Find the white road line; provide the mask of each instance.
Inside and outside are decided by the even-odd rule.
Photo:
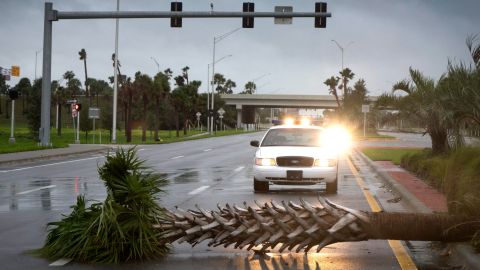
[[[4,173],[18,171],[26,170],[31,169],[43,167],[52,166],[62,164],[71,163],[75,162],[88,160],[102,158],[100,157],[96,157],[97,156],[88,158],[73,160],[60,162],[47,164],[34,166],[21,168],[9,170],[6,170],[0,171],[0,173]]]
[[[237,167],[234,171],[234,172],[238,172],[245,168],[245,166],[241,166]]]
[[[203,150],[204,152],[208,152],[212,150],[210,147],[209,149],[205,149]]]
[[[30,193],[41,190],[46,189],[50,189],[56,187],[56,185],[48,185],[50,186],[46,186],[34,189],[21,192],[15,194],[18,195],[22,195]]]
[[[171,160],[180,159],[178,158],[182,158],[185,156],[178,156],[170,158]]]
[[[48,265],[51,266],[64,266],[64,265],[69,263],[72,259],[66,258],[62,258]]]
[[[188,195],[195,195],[202,192],[210,187],[211,186],[204,186],[200,187],[188,193]]]

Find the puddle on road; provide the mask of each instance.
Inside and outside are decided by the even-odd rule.
[[[449,256],[442,255],[447,247],[444,243],[433,242],[404,241],[415,262],[419,270],[427,270],[442,269],[446,270],[461,269],[461,265],[452,265]]]
[[[8,184],[4,184],[0,186],[0,212],[5,212],[32,209],[50,210],[55,209],[68,207],[75,203],[77,196],[81,194],[85,195],[87,199],[97,199],[105,197],[105,190],[102,182],[95,179],[93,182],[89,179],[82,177],[63,177],[41,178],[37,177],[25,183],[17,183],[13,182]]]

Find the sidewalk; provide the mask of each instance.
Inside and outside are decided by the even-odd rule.
[[[411,173],[389,161],[372,161],[357,148],[355,151],[365,163],[369,165],[373,171],[377,173],[397,194],[401,196],[403,201],[413,208],[417,212],[428,213],[437,212],[448,213],[447,201],[445,196],[434,188],[428,185],[423,181]],[[480,254],[475,251],[472,246],[467,243],[451,244],[451,257],[464,263],[467,269],[480,269]]]
[[[94,145],[82,144],[78,145],[72,144],[68,146],[70,147],[63,148],[47,149],[43,150],[31,151],[20,152],[14,153],[0,154],[0,164],[4,164],[8,163],[17,162],[29,161],[41,159],[46,159],[54,157],[66,156],[70,155],[86,153],[97,152],[102,152],[109,149],[112,149],[113,147],[109,145]]]

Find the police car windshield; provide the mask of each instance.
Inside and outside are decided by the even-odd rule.
[[[301,128],[282,128],[280,129],[272,129],[268,131],[263,141],[262,142],[261,147],[270,146],[295,146],[312,147],[316,147],[320,146],[320,140],[321,130],[317,129]]]

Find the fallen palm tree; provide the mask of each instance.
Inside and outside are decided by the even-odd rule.
[[[218,206],[218,210],[208,211],[197,206],[195,210],[186,210],[178,209],[174,212],[167,212],[166,218],[156,227],[163,232],[162,237],[162,243],[187,242],[194,246],[209,239],[208,246],[219,246],[250,249],[257,247],[260,252],[277,247],[279,252],[286,250],[303,251],[307,252],[315,246],[317,252],[327,245],[340,242],[362,241],[372,239],[434,241],[457,242],[471,239],[480,228],[480,223],[478,219],[437,214],[417,214],[407,213],[365,212],[347,208],[319,197],[319,205],[313,205],[303,200],[298,204],[291,202],[285,202],[277,203],[273,201],[262,205],[256,202],[257,207],[252,207],[244,203],[244,207],[232,206],[227,204],[223,207]]]
[[[126,151],[119,149],[115,155],[107,157],[106,163],[97,169],[106,187],[107,195],[104,201],[89,203],[80,195],[72,212],[59,221],[49,223],[49,232],[44,246],[35,253],[54,260],[68,258],[81,262],[99,262],[114,263],[162,258],[168,254],[173,242],[186,242],[195,245],[208,240],[208,245],[251,249],[256,247],[261,251],[276,248],[281,252],[287,250],[308,251],[315,247],[317,252],[327,245],[339,242],[362,241],[373,239],[444,241],[448,242],[470,240],[480,228],[480,218],[437,214],[379,213],[366,212],[347,208],[319,197],[314,205],[300,199],[300,204],[289,202],[257,204],[255,208],[245,204],[241,207],[228,204],[215,210],[205,210],[197,206],[195,210],[187,210],[177,209],[173,212],[162,208],[158,205],[159,196],[166,181],[158,174],[148,169],[138,157],[133,149]]]

